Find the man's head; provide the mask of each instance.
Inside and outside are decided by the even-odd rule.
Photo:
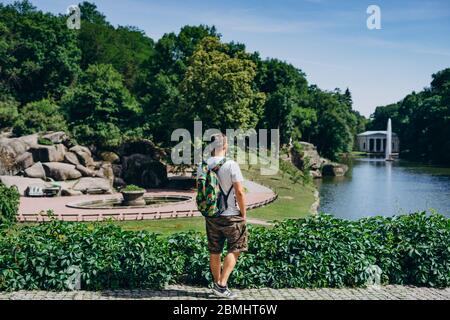
[[[212,152],[213,156],[221,156],[226,154],[228,147],[227,136],[222,133],[218,134],[214,134],[211,141],[214,143],[214,148]]]

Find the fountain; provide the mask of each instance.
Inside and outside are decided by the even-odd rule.
[[[123,206],[145,206],[146,204],[144,197],[145,190],[136,186],[132,185],[125,187],[121,192],[123,199],[123,203],[122,201]]]
[[[68,207],[82,209],[116,209],[120,208],[125,209],[143,208],[164,206],[172,204],[188,203],[192,201],[192,197],[181,195],[161,195],[145,196],[145,190],[135,186],[131,185],[122,190],[121,189],[122,198],[115,198],[87,201],[79,203],[65,205]]]
[[[386,148],[386,155],[385,160],[388,161],[392,161],[394,160],[392,156],[392,122],[390,118],[389,117],[387,128]]]

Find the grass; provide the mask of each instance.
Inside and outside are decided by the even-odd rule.
[[[243,166],[241,168],[245,178],[264,185],[275,191],[279,196],[278,200],[268,206],[248,211],[248,217],[252,218],[271,221],[305,217],[310,214],[311,205],[315,201],[314,194],[315,188],[309,183],[303,184],[301,180],[294,183],[289,174],[281,172],[275,176],[262,176],[258,166]],[[196,217],[192,218],[185,218],[137,221],[116,222],[126,230],[147,230],[165,235],[167,235],[178,232],[194,230],[205,233],[204,217]]]
[[[242,169],[244,176],[248,179],[266,186],[275,191],[278,195],[278,199],[273,203],[264,207],[249,211],[248,216],[252,218],[262,219],[271,221],[278,220],[278,221],[291,218],[299,218],[304,217],[310,214],[310,209],[315,200],[314,195],[315,189],[311,183],[307,183],[303,184],[302,180],[295,182],[291,180],[291,177],[288,173],[282,172],[275,176],[262,176],[259,171],[259,167],[255,167],[243,167]]]

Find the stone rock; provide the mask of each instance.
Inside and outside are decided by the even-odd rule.
[[[61,192],[61,196],[66,196],[64,197],[71,196],[79,196],[84,194],[80,191],[78,191],[71,189],[62,189]]]
[[[165,151],[154,144],[151,140],[145,139],[135,139],[137,140],[128,141],[122,144],[119,148],[119,154],[123,156],[130,156],[135,154],[139,154],[144,155],[151,157],[154,161],[159,161],[165,157],[166,155]]]
[[[145,188],[159,188],[167,183],[167,171],[165,165],[158,161],[155,161],[152,156],[140,154],[134,154],[127,157],[123,157],[122,162],[122,177],[126,183],[138,185]]]
[[[114,181],[114,177],[115,177],[111,162],[103,162],[98,173],[99,174],[101,174],[101,176],[109,180],[111,185],[113,185]]]
[[[37,163],[30,167],[25,170],[25,176],[31,178],[36,178],[45,179],[46,177],[46,173],[42,164],[43,163],[38,162]]]
[[[72,180],[78,179],[82,177],[82,174],[77,170],[76,170],[75,166],[69,164],[56,162],[50,162],[48,163],[43,163],[44,168],[46,173],[46,176],[51,178],[57,181],[61,181]]]
[[[79,163],[76,167],[77,170],[81,173],[83,177],[93,177],[97,174],[94,171],[80,164]]]
[[[117,177],[121,177],[122,175],[122,165],[116,164],[112,164],[112,168],[114,176]]]
[[[22,140],[18,138],[14,139],[9,139],[9,141],[6,146],[7,149],[9,149],[8,151],[16,156],[18,156],[22,154],[28,150],[29,146]]]
[[[120,160],[120,158],[116,153],[112,152],[103,152],[100,154],[100,158],[104,161],[111,163],[118,163]]]
[[[325,176],[335,176],[340,177],[345,175],[349,169],[347,165],[336,163],[331,162],[326,164],[325,164],[322,169],[322,175]]]
[[[31,146],[33,146],[37,145],[38,135],[39,134],[32,134],[34,135],[30,135],[16,138],[8,138],[6,137],[0,138],[0,149],[4,149],[8,152],[12,154],[16,157],[22,154],[28,150]]]
[[[299,151],[294,148],[291,149],[292,160],[293,164],[299,168],[304,168],[305,165],[308,165],[312,170],[316,170],[321,168],[327,161],[327,160],[321,157],[318,152],[316,147],[310,143],[300,141],[299,143],[301,151]]]
[[[25,192],[28,187],[31,186],[47,187],[48,185],[46,182],[41,179],[16,176],[0,176],[0,182],[4,184],[4,185],[8,187],[15,186],[18,188],[19,193],[21,196],[25,196]]]
[[[76,154],[72,152],[67,152],[64,156],[64,162],[77,166],[78,165],[80,165],[80,163]]]
[[[89,148],[84,146],[78,145],[75,146],[71,148],[70,147],[70,152],[71,151],[75,153],[80,152],[88,153],[87,154],[92,157],[92,154]]]
[[[49,146],[37,145],[37,146],[30,148],[30,152],[33,154],[33,158],[35,162],[60,162],[64,160],[64,156],[66,152],[66,149],[64,145],[60,144],[55,144],[57,145]]]
[[[77,156],[80,163],[81,164],[86,167],[91,167],[95,165],[90,151],[89,148],[82,146],[76,145],[78,146],[71,147],[69,151],[73,152]]]
[[[85,177],[83,178],[82,178],[74,185],[73,190],[78,191],[85,193],[94,193],[98,191],[100,191],[103,193],[112,193],[112,189],[110,183],[108,179],[98,178]]]
[[[313,179],[321,179],[322,177],[322,173],[319,169],[317,170],[312,170],[311,169],[310,174]]]
[[[51,132],[42,136],[42,138],[49,140],[55,144],[61,144],[68,140],[68,137],[65,132]]]
[[[26,152],[17,157],[16,162],[19,169],[24,170],[34,165],[35,162],[34,162],[32,153],[28,152]]]
[[[122,178],[116,177],[115,176],[113,184],[115,188],[121,188],[126,186],[126,183]]]
[[[20,171],[15,161],[15,156],[10,153],[4,149],[0,149],[0,175],[15,175]]]

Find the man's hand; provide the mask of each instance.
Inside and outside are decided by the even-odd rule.
[[[235,182],[233,184],[235,192],[236,199],[241,213],[241,215],[246,221],[246,205],[244,188],[242,184],[242,182]]]

